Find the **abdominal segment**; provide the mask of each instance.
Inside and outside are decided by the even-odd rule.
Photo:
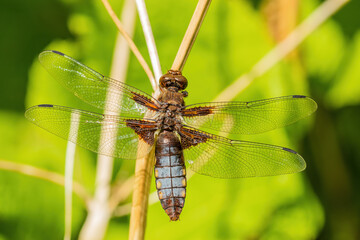
[[[154,173],[156,180],[156,186],[161,205],[172,221],[178,220],[184,204],[186,193],[186,172],[184,162],[183,154],[180,142],[174,132],[164,131],[159,134],[155,149],[155,154],[156,160]]]

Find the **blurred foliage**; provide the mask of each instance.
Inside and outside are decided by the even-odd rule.
[[[298,49],[294,56],[287,58],[251,84],[236,100],[252,100],[294,94],[310,95],[319,103],[319,110],[315,117],[286,128],[254,136],[230,136],[234,138],[262,142],[293,148],[301,152],[309,165],[305,173],[274,177],[231,180],[222,180],[196,175],[188,183],[186,203],[179,222],[171,223],[158,202],[150,206],[147,221],[146,239],[161,239],[170,236],[174,239],[359,239],[360,194],[357,187],[360,182],[360,141],[358,135],[360,131],[360,24],[357,14],[360,10],[359,1],[352,1],[313,33]],[[0,65],[2,76],[0,85],[0,158],[32,165],[60,173],[64,173],[64,163],[66,142],[28,123],[23,116],[24,106],[28,107],[36,104],[49,103],[96,111],[70,94],[48,75],[37,61],[37,56],[42,50],[51,49],[63,52],[102,73],[108,75],[117,32],[100,1],[59,0],[11,1],[0,1],[0,23],[2,27]],[[242,74],[246,72],[276,44],[269,32],[262,9],[266,1],[213,1],[183,72],[189,81],[187,104],[211,101],[227,86]],[[11,172],[0,170],[0,239],[59,239],[63,237],[64,205],[63,188],[45,181]],[[194,0],[166,2],[154,0],[146,2],[158,49],[163,72],[170,68],[196,4]],[[92,193],[96,164],[95,154],[79,148],[76,155],[75,178]],[[151,87],[136,59],[131,54],[127,83],[150,93]],[[105,239],[127,239],[129,216],[111,220]],[[73,239],[77,237],[86,216],[86,211],[82,201],[75,196],[73,218]],[[299,4],[298,22],[306,18],[321,2],[316,0],[301,0]],[[117,160],[115,175],[123,178],[132,174],[134,162]],[[149,60],[139,21],[137,21],[134,40],[145,57]],[[113,1],[112,6],[120,13],[123,1]]]

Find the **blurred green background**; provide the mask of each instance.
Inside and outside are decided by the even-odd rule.
[[[197,175],[188,182],[186,204],[179,222],[170,222],[159,202],[149,206],[146,239],[211,239],[360,239],[360,22],[359,18],[360,1],[353,0],[344,7],[303,42],[295,51],[240,93],[235,100],[253,100],[295,94],[309,95],[317,101],[319,108],[314,116],[286,128],[254,136],[230,136],[237,138],[289,147],[299,152],[307,162],[307,169],[302,173],[284,176],[231,180],[223,180]],[[47,48],[63,52],[105,75],[109,75],[117,31],[103,7],[100,1],[66,0],[14,0],[1,0],[0,5],[0,68],[2,76],[0,82],[0,160],[23,163],[63,174],[66,142],[28,122],[24,117],[25,108],[38,104],[46,103],[69,106],[89,110],[94,110],[61,87],[41,66],[37,60],[38,54]],[[212,101],[227,85],[246,72],[322,2],[317,0],[248,0],[214,1],[210,7],[202,28],[183,71],[189,82],[187,104]],[[0,239],[62,239],[64,230],[64,202],[63,187],[47,181],[0,169]],[[157,45],[163,72],[170,68],[195,6],[196,1],[170,1],[150,0],[147,5]],[[89,192],[93,192],[96,164],[96,155],[78,147],[75,166],[75,179],[84,185]],[[132,54],[126,82],[151,94],[151,85]],[[105,239],[128,239],[129,215],[112,218]],[[76,239],[86,218],[86,210],[82,201],[74,195],[73,223],[72,236]],[[114,177],[125,178],[133,174],[134,161],[123,162],[118,159],[115,163]],[[149,60],[140,24],[137,19],[134,39],[145,58]],[[124,1],[112,1],[113,8],[120,13]]]

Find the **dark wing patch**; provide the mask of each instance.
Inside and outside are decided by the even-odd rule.
[[[144,141],[150,145],[153,145],[154,143],[154,139],[155,133],[158,129],[158,127],[152,122],[147,121],[147,120],[127,119],[126,121],[126,125],[135,131],[136,134]]]
[[[181,141],[182,149],[187,149],[187,148],[195,146],[201,143],[204,143],[212,136],[204,132],[198,131],[197,130],[185,127],[182,127],[178,132],[181,138]]]

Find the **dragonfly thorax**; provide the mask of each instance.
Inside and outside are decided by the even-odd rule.
[[[181,125],[180,121],[174,116],[169,116],[165,113],[161,119],[159,119],[160,127],[162,130],[173,131],[177,130]]]

